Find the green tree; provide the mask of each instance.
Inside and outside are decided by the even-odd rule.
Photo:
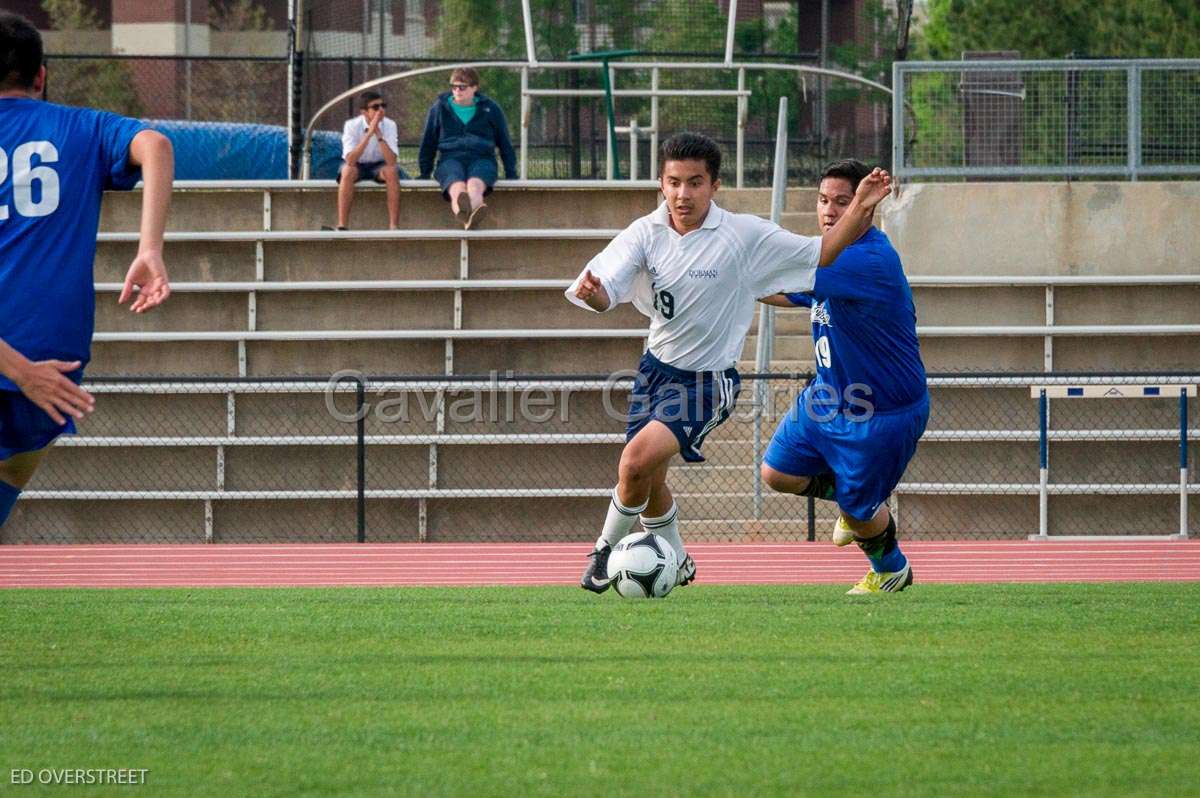
[[[433,54],[438,57],[457,62],[489,60],[523,60],[526,56],[526,44],[521,0],[445,0],[440,11]],[[578,48],[572,0],[531,0],[535,50],[541,58],[562,56]],[[520,71],[515,68],[481,69],[481,91],[500,105],[509,121],[510,133],[517,145],[520,132]],[[419,138],[425,118],[425,111],[436,95],[446,90],[449,76],[448,72],[415,80],[405,87],[414,97],[425,98],[407,105],[411,110],[398,119],[405,141]],[[543,100],[534,104],[534,130],[546,124],[547,103]],[[557,80],[556,76],[547,76],[535,70],[531,74],[531,86],[551,86],[546,82]]]
[[[1200,5],[1194,0],[1163,0],[1134,2],[1130,0],[1045,0],[1036,4],[1021,0],[929,0],[928,19],[921,32],[922,56],[936,60],[955,59],[968,50],[1017,50],[1023,58],[1060,58],[1072,55],[1123,58],[1200,58]]]
[[[126,64],[118,60],[66,60],[55,57],[48,81],[48,98],[55,102],[73,105],[86,105],[133,117],[142,116],[144,109],[133,86],[132,76]],[[62,31],[89,31],[101,29],[100,21],[95,11],[82,0],[42,0],[42,6],[49,16],[52,29]]]
[[[964,51],[1013,50],[1025,59],[1077,56],[1119,58],[1200,58],[1200,5],[1193,0],[1164,0],[1136,2],[1129,0],[1048,0],[1038,5],[1007,0],[930,0],[929,16],[915,49],[921,59],[959,59]],[[1081,70],[1071,73],[1024,73],[1023,80],[1021,164],[1120,164],[1124,161],[1126,85],[1124,73]],[[1200,117],[1200,80],[1193,71],[1147,69],[1142,72],[1142,155],[1147,163],[1194,162],[1200,155],[1200,143],[1183,121]],[[961,104],[955,100],[957,75],[926,75],[913,79],[908,89],[917,118],[918,142],[913,154],[916,163],[961,163]]]
[[[193,64],[193,86],[204,88],[193,93],[193,115],[198,118],[213,121],[248,122],[284,124],[286,115],[286,94],[278,88],[286,83],[286,67],[279,64],[248,61],[199,61]],[[255,0],[211,0],[209,7],[209,25],[216,32],[261,33],[271,31],[275,26],[264,8]]]

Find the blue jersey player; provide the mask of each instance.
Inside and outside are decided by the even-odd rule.
[[[886,236],[872,225],[827,268],[818,271],[811,291],[781,294],[762,300],[773,305],[810,307],[817,374],[778,427],[764,457],[763,480],[776,491],[836,500],[841,512],[833,536],[837,546],[857,543],[869,559],[870,571],[849,593],[899,592],[913,582],[912,568],[896,542],[896,526],[885,502],[899,482],[925,428],[929,410],[926,376],[917,340],[912,295],[898,255]],[[818,221],[823,230],[832,229],[847,212],[860,181],[872,171],[859,161],[848,160],[831,163],[822,173],[817,198]]]
[[[624,537],[640,514],[643,528],[662,536],[672,545],[679,563],[679,584],[688,584],[696,575],[695,563],[684,547],[678,528],[678,511],[666,481],[669,462],[677,454],[690,463],[704,460],[700,450],[706,436],[732,413],[740,385],[735,363],[742,350],[757,298],[811,288],[819,266],[829,265],[868,226],[873,207],[890,192],[890,176],[878,169],[866,176],[845,209],[841,223],[829,226],[820,237],[798,236],[753,215],[728,213],[711,200],[719,187],[720,150],[710,138],[683,132],[662,143],[660,185],[665,201],[654,212],[635,221],[594,258],[566,292],[567,299],[582,307],[602,313],[628,300],[650,319],[648,342],[631,395],[631,407],[618,474],[605,522],[580,583],[584,588],[600,594],[610,585],[606,565],[613,546]]]
[[[137,121],[89,109],[65,107],[40,100],[46,78],[40,35],[27,19],[0,11],[0,527],[50,445],[60,434],[74,432],[74,422],[94,410],[94,398],[79,385],[90,354],[95,308],[93,269],[101,200],[104,189],[131,189],[143,174],[145,181],[138,253],[128,271],[119,302],[133,300],[130,309],[140,314],[164,302],[170,291],[162,254],[163,234],[173,178],[173,154],[169,140]]]

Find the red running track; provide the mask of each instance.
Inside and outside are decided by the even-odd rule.
[[[110,587],[510,585],[574,585],[585,565],[586,544],[511,544],[66,545],[50,546],[18,545],[0,546],[0,587]],[[1200,541],[1118,541],[906,542],[903,547],[913,563],[917,583],[1017,582],[1200,581]],[[696,544],[688,548],[698,564],[698,584],[746,584],[853,583],[865,572],[865,561],[855,547],[839,549],[826,542],[782,544]]]

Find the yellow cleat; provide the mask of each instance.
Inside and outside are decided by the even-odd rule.
[[[832,540],[835,546],[842,547],[855,542],[855,534],[844,521],[843,517],[839,515],[834,527]]]
[[[863,579],[847,591],[847,595],[860,595],[890,592],[900,592],[913,583],[913,576],[911,565],[907,563],[902,570],[895,572],[881,572],[869,571]]]

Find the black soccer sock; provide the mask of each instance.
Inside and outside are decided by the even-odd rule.
[[[880,571],[894,571],[902,569],[906,560],[898,551],[897,530],[894,517],[889,515],[888,525],[882,533],[871,538],[864,539],[856,536],[855,542],[871,562],[873,570]]]
[[[836,483],[836,477],[831,471],[810,477],[808,485],[798,495],[829,501],[835,501]]]

